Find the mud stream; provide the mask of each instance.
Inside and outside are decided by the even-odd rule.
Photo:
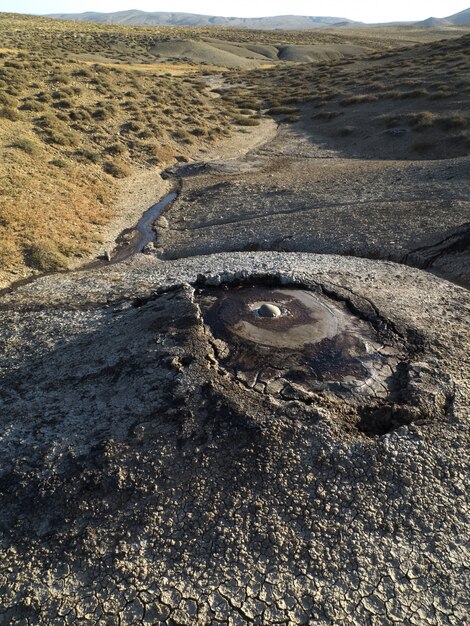
[[[45,272],[24,278],[14,282],[4,289],[0,289],[0,297],[5,294],[14,292],[17,288],[30,284],[43,277],[58,274],[78,272],[101,268],[111,264],[123,262],[135,254],[140,252],[150,243],[156,239],[156,232],[154,229],[154,222],[161,216],[163,212],[178,196],[177,192],[173,191],[166,195],[159,201],[146,210],[136,225],[126,229],[117,237],[115,246],[107,260],[105,255],[86,263],[75,269],[49,272]]]
[[[145,246],[155,240],[155,232],[153,225],[156,220],[171,203],[177,198],[177,192],[171,192],[165,196],[158,202],[145,211],[136,226],[125,230],[119,236],[117,240],[117,245],[111,256],[110,263],[119,263],[129,258],[134,254],[143,250]]]

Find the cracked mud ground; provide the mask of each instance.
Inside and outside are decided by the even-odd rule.
[[[384,157],[368,158],[353,146],[343,153],[329,140],[323,141],[319,129],[315,129],[315,139],[301,128],[283,125],[275,138],[240,161],[227,161],[210,164],[185,166],[176,171],[182,178],[181,194],[167,214],[171,226],[159,233],[160,258],[173,258],[234,250],[304,251],[391,260],[426,269],[465,286],[470,287],[470,188],[468,178],[469,158],[403,161],[391,159],[398,146],[394,138],[384,142]]]
[[[244,252],[163,262],[142,255],[104,270],[44,278],[1,298],[1,506],[0,624],[416,624],[464,624],[468,594],[467,507],[465,479],[468,474],[468,291],[425,272],[388,262],[301,253]],[[262,300],[276,303],[284,316],[261,321],[252,314]]]

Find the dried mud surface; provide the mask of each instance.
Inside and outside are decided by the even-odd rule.
[[[417,624],[463,624],[469,589],[465,477],[468,473],[468,291],[422,271],[389,262],[308,253],[246,252],[164,261],[140,254],[121,264],[83,273],[44,277],[0,299],[1,504],[0,513],[0,624]],[[285,317],[259,321],[250,312],[258,302],[277,301]],[[356,376],[344,380],[343,365]],[[226,341],[235,328],[239,340]]]
[[[351,141],[348,151],[317,133],[307,133],[301,128],[281,126],[276,137],[240,160],[206,164],[192,164],[173,171],[182,178],[180,197],[167,214],[171,226],[159,235],[159,256],[166,259],[225,251],[260,250],[303,251],[386,259],[426,269],[468,287],[470,283],[470,188],[468,175],[469,157],[435,160],[392,160],[400,139],[382,137],[383,158],[364,158],[358,145]]]

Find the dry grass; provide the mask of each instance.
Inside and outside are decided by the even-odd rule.
[[[303,64],[266,70],[232,73],[230,80],[243,85],[221,91],[222,97],[232,104],[254,95],[260,101],[263,114],[274,116],[308,105],[308,125],[318,128],[335,142],[340,138],[339,146],[354,145],[357,152],[363,144],[369,156],[398,156],[392,152],[398,150],[401,158],[443,158],[468,154],[470,119],[470,34],[459,38],[372,55],[364,59],[326,62],[321,65]],[[404,126],[409,131],[399,135],[402,139],[382,149],[385,143],[393,134],[385,134],[386,130]],[[296,115],[290,115],[288,121],[295,121]]]
[[[469,150],[468,119],[470,37],[397,51],[390,48],[436,38],[434,30],[386,29],[331,31],[274,32],[227,29],[130,27],[56,21],[30,16],[0,13],[0,201],[0,280],[8,274],[19,277],[31,268],[44,271],[65,268],[70,260],[87,255],[100,240],[100,231],[112,217],[119,178],[133,175],[136,169],[161,167],[176,157],[186,158],[195,145],[209,144],[237,127],[259,125],[261,115],[281,116],[283,122],[296,123],[305,103],[315,108],[308,118],[345,143],[360,136],[361,123],[383,129],[405,125],[415,137],[412,152],[422,155],[436,155],[436,148],[451,140],[458,154]],[[274,64],[249,72],[224,70],[223,76],[238,87],[218,89],[221,99],[208,92],[206,77],[222,70],[190,61],[161,62],[150,52],[155,43],[166,38],[214,39],[251,43],[282,44],[347,43],[378,51],[368,59],[326,62],[318,64]],[[372,115],[369,106],[386,108]],[[460,34],[456,28],[445,35],[452,37]]]
[[[0,18],[0,32],[5,40],[13,37],[19,46],[5,44],[0,56],[0,263],[0,282],[7,272],[21,276],[27,268],[45,271],[65,267],[69,260],[87,255],[99,240],[99,230],[112,218],[117,179],[131,176],[136,169],[160,167],[177,156],[184,156],[194,143],[209,143],[226,134],[237,120],[238,109],[210,96],[197,67],[184,74],[185,66],[179,65],[170,73],[160,64],[143,64],[90,63],[65,54],[53,29],[37,26],[56,22],[18,16],[8,22]],[[75,41],[74,24],[69,23],[62,35]],[[249,124],[260,123],[247,117]]]

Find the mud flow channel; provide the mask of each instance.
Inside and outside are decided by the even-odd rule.
[[[352,314],[342,304],[314,292],[295,288],[274,288],[258,286],[245,286],[226,290],[219,288],[208,288],[200,290],[198,297],[205,323],[214,337],[219,363],[251,388],[274,395],[285,393],[286,385],[294,385],[301,392],[309,393],[327,390],[353,402],[362,400],[364,396],[385,397],[390,391],[390,383],[399,360],[399,352],[391,347],[385,348],[371,325]]]
[[[157,203],[152,206],[146,211],[143,214],[137,225],[122,232],[117,241],[117,245],[110,259],[111,263],[119,263],[129,258],[134,254],[143,250],[147,244],[155,240],[155,231],[153,225],[155,221],[171,203],[177,198],[177,192],[171,192],[164,197]]]

